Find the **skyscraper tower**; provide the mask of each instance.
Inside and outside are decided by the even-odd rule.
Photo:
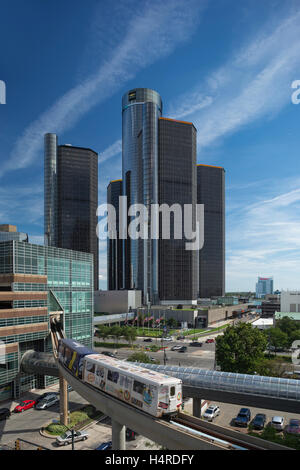
[[[158,176],[159,186],[159,205],[167,204],[170,208],[175,204],[181,207],[182,217],[182,223],[184,219],[185,204],[193,206],[191,230],[195,231],[196,225],[197,181],[196,152],[196,129],[192,123],[160,117],[159,122],[159,172]],[[186,250],[186,244],[188,240],[185,236],[183,225],[182,239],[176,239],[172,236],[168,239],[163,239],[160,232],[159,245],[159,295],[160,303],[196,303],[198,291],[198,262],[199,250]],[[163,214],[160,214],[160,228],[163,221]]]
[[[98,198],[98,154],[91,149],[66,145],[57,146],[57,136],[53,134],[45,134],[45,245],[53,246],[94,254],[94,289],[98,290],[98,239],[96,235]]]
[[[225,171],[222,167],[199,164],[197,166],[197,204],[204,204],[204,244],[199,253],[199,298],[209,298],[215,296],[224,296],[225,292]]]
[[[123,195],[127,197],[127,203],[128,207],[134,204],[143,204],[147,209],[149,214],[151,204],[158,204],[158,119],[162,113],[162,101],[160,96],[156,91],[145,88],[137,88],[124,94],[122,101],[122,153],[123,183]],[[128,239],[124,241],[123,284],[126,289],[136,288],[143,291],[145,304],[150,301],[153,304],[158,302],[158,240]]]
[[[109,183],[107,190],[107,203],[112,205],[115,209],[116,213],[116,225],[117,239],[112,239],[108,238],[107,243],[107,260],[108,282],[108,290],[117,290],[122,289],[123,285],[123,241],[119,237],[120,233],[119,226],[119,218],[120,214],[119,201],[119,197],[122,196],[122,180],[114,180]]]
[[[196,178],[196,130],[192,123],[174,120],[162,117],[162,101],[160,95],[155,91],[143,88],[137,88],[126,93],[122,100],[122,121],[123,139],[122,143],[123,195],[127,197],[127,209],[134,204],[140,204],[146,207],[148,236],[144,238],[133,239],[129,237],[123,242],[123,288],[128,289],[138,289],[142,291],[144,304],[195,302],[197,298],[198,282],[198,252],[185,250],[186,238],[175,239],[173,220],[169,213],[171,225],[170,239],[162,239],[160,232],[158,237],[151,236],[151,225],[152,205],[179,205],[183,213],[185,203],[193,206],[193,231],[196,226],[197,183]],[[162,218],[161,212],[153,217],[161,227]],[[133,219],[127,216],[127,228]],[[113,262],[109,254],[109,263]]]
[[[44,137],[44,241],[46,246],[56,246],[57,242],[56,235],[57,237],[57,159],[57,135],[52,133],[47,133]]]

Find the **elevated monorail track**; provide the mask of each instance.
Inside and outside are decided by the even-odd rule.
[[[209,439],[215,440],[217,442],[224,441],[229,449],[238,450],[291,450],[291,449],[281,445],[267,441],[261,439],[253,436],[250,436],[241,432],[227,428],[222,427],[213,423],[208,422],[196,417],[187,415],[183,413],[179,413],[177,417],[173,418],[172,422],[176,423],[184,427],[187,427],[203,434]]]
[[[262,440],[258,438],[227,429],[181,413],[176,417],[169,421],[153,417],[97,389],[73,376],[67,369],[58,363],[59,370],[61,374],[73,388],[78,393],[90,403],[107,415],[113,420],[127,426],[142,435],[170,450],[236,450],[240,449],[251,450],[291,450],[286,447]]]

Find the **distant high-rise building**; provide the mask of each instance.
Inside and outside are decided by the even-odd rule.
[[[53,134],[45,134],[45,172],[44,176],[45,186],[45,245],[89,253],[94,254],[94,289],[98,290],[98,239],[96,235],[98,198],[98,154],[91,149],[66,145],[57,146],[57,136]]]
[[[107,203],[112,205],[115,209],[116,213],[116,239],[112,239],[108,238],[107,245],[107,260],[108,282],[108,290],[117,290],[122,289],[123,285],[123,241],[119,237],[119,217],[120,213],[119,208],[119,198],[122,194],[122,180],[121,179],[117,180],[114,180],[109,183],[107,190]]]
[[[265,297],[266,294],[273,294],[273,277],[258,277],[258,281],[256,284],[256,298],[261,298]]]
[[[150,216],[153,204],[178,204],[182,207],[185,203],[193,205],[195,222],[196,207],[196,130],[191,123],[162,118],[162,101],[158,92],[145,88],[136,88],[124,94],[122,101],[122,131],[123,195],[127,197],[127,206],[142,204]],[[198,253],[185,250],[186,239],[175,240],[172,231],[170,240],[163,240],[153,237],[123,240],[123,288],[128,289],[140,289],[143,293],[143,302],[154,304],[161,302],[195,302],[197,298],[198,268],[197,264]],[[150,234],[151,221],[149,216],[148,221],[148,233]],[[128,216],[127,225],[133,220]]]
[[[197,204],[204,204],[204,244],[199,253],[199,298],[207,298],[225,295],[225,170],[221,167],[199,164],[197,167]]]
[[[0,242],[4,241],[8,241],[12,240],[28,242],[28,234],[23,232],[17,232],[17,227],[13,225],[6,224],[2,224],[1,226],[0,224]]]

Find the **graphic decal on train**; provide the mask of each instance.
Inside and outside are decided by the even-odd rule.
[[[62,338],[59,342],[59,362],[70,372],[79,379],[93,387],[112,396],[116,399],[127,403],[155,417],[161,417],[175,413],[181,408],[182,386],[182,381],[176,378],[167,376],[158,372],[146,369],[132,363],[128,363],[96,353],[75,341]]]

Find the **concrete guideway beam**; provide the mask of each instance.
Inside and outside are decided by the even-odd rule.
[[[112,421],[128,426],[131,429],[170,450],[220,450],[225,449],[218,444],[184,431],[162,419],[158,419],[146,414],[135,408],[113,397],[96,390],[88,384],[84,383],[75,377],[59,364],[58,366],[61,373],[74,390],[103,413],[111,417]]]

